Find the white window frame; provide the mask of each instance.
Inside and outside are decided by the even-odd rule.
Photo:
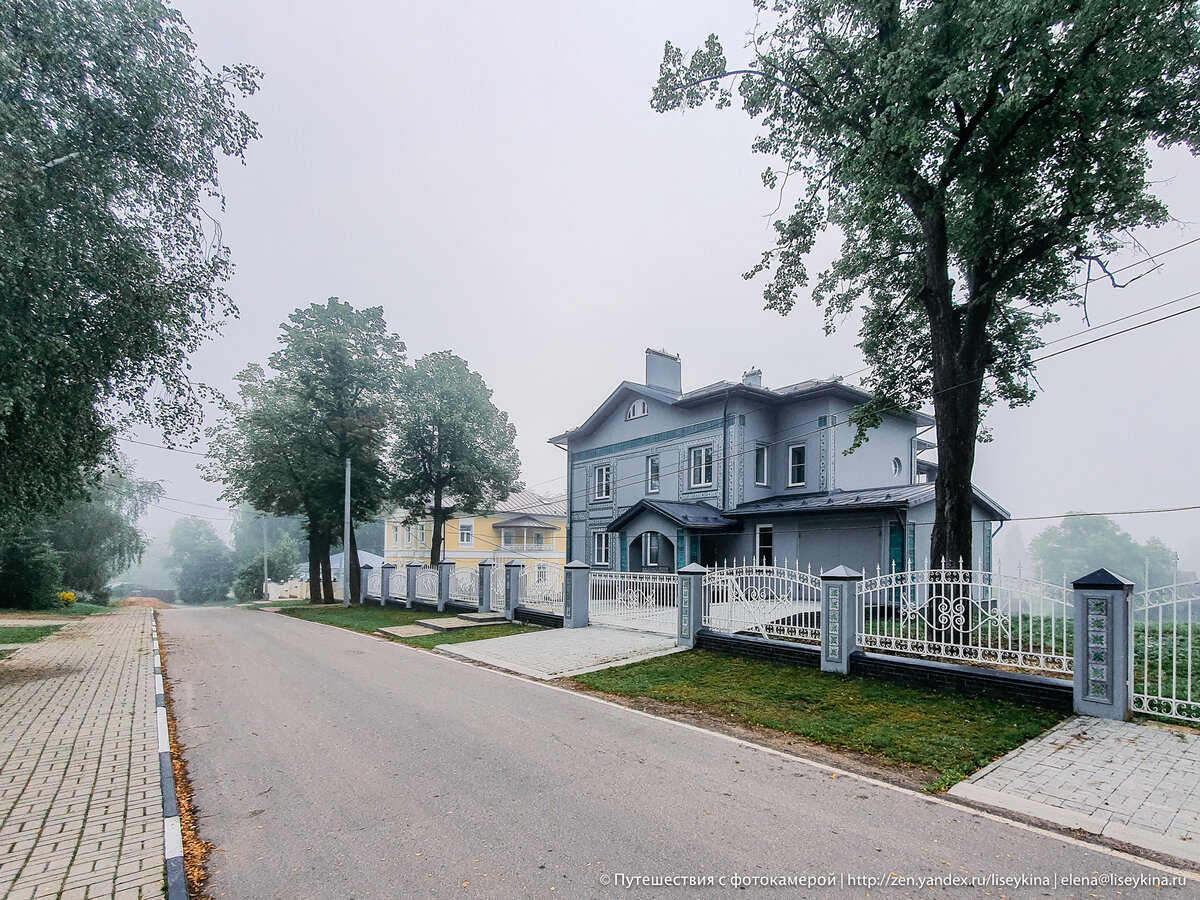
[[[647,457],[646,462],[647,494],[660,493],[660,473],[661,469],[659,459],[659,455],[655,454]]]
[[[540,530],[536,530],[529,534],[530,542],[530,546],[526,549],[531,549],[542,550],[550,546],[545,540],[545,533]]]
[[[642,563],[644,568],[659,567],[661,558],[661,544],[660,535],[656,532],[648,532],[642,535]],[[651,549],[653,549],[653,561],[651,558]]]
[[[756,525],[755,532],[755,556],[754,554],[755,565],[765,565],[770,566],[774,565],[775,551],[773,538],[774,538],[773,526],[772,522]],[[762,536],[765,531],[771,533],[771,556],[764,563],[762,553]]]
[[[791,444],[788,451],[788,487],[794,487],[805,486],[807,475],[807,455],[805,443]],[[798,481],[794,479],[795,467],[794,453],[798,449],[802,450],[804,458],[801,464],[802,468],[802,478]]]
[[[611,464],[603,464],[595,467],[594,472],[595,483],[594,488],[594,500],[604,500],[611,499],[612,495],[612,481],[611,472],[612,468]]]
[[[503,528],[501,531],[501,544],[502,548],[512,548],[515,544],[515,529],[509,528]]]
[[[427,541],[427,529],[425,521],[422,520],[417,523],[416,528],[416,533],[417,545],[422,547],[426,545]]]
[[[459,520],[458,525],[458,543],[460,547],[474,547],[474,534],[473,519],[470,520]]]
[[[627,421],[646,416],[648,413],[648,408],[644,399],[634,400],[627,410],[626,417]]]
[[[610,566],[611,550],[611,533],[607,532],[595,532],[593,536],[593,565],[600,566]]]
[[[712,487],[713,483],[713,455],[711,445],[706,445],[689,448],[689,487],[692,489]],[[699,471],[700,478],[704,478],[704,471],[707,467],[707,481],[697,480],[697,471]],[[696,464],[696,454],[700,454],[700,463]]]
[[[755,450],[754,463],[755,471],[754,473],[756,486],[769,486],[769,451],[767,445],[761,444],[756,446]],[[758,478],[759,463],[761,457],[762,479]]]

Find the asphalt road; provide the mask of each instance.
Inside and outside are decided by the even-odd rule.
[[[366,636],[257,611],[212,609],[164,611],[158,619],[203,836],[214,843],[209,894],[214,898],[266,898],[549,897],[1023,897],[1195,896],[1199,885],[1158,892],[1149,887],[1009,885],[938,889],[846,883],[848,876],[1055,878],[1102,875],[1164,877],[1159,869],[919,795],[873,783],[609,704]],[[730,887],[732,877],[833,877],[832,885]],[[670,887],[627,882],[633,876],[683,878]],[[712,877],[711,887],[685,881]]]

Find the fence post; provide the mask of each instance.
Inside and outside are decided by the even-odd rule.
[[[821,670],[848,674],[850,656],[857,648],[857,589],[862,580],[862,574],[844,566],[840,566],[821,575]]]
[[[691,563],[678,571],[677,600],[677,627],[676,646],[692,649],[695,645],[696,634],[702,625],[703,607],[703,579],[708,569],[696,563]]]
[[[386,606],[391,597],[391,583],[392,575],[396,567],[393,563],[385,563],[381,568],[380,603],[381,606]]]
[[[405,599],[407,608],[412,609],[414,600],[416,596],[416,582],[417,576],[423,567],[421,563],[408,563],[406,566],[406,590]]]
[[[1129,718],[1129,604],[1133,583],[1104,567],[1073,582],[1074,594],[1074,711],[1078,714],[1095,716],[1108,719],[1125,720]]]
[[[478,568],[478,611],[482,613],[491,612],[492,583],[496,564],[494,560],[487,559],[480,562]]]
[[[373,568],[370,564],[365,564],[360,567],[360,585],[358,601],[360,605],[364,604],[368,591],[368,583],[370,574]]]
[[[443,559],[438,564],[438,590],[437,611],[443,612],[449,599],[450,580],[456,566],[453,561]]]
[[[564,571],[564,605],[563,624],[565,628],[587,627],[589,623],[589,610],[588,605],[590,577],[590,566],[578,560],[565,564]]]
[[[524,567],[523,563],[516,561],[511,561],[505,564],[505,618],[513,621],[516,607],[520,604],[520,578]]]

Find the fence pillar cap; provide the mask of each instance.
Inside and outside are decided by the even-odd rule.
[[[862,577],[862,573],[849,568],[843,565],[840,565],[834,569],[825,572],[821,574],[821,578],[826,579],[854,579]]]
[[[486,559],[477,564],[481,567],[485,566],[489,567],[493,567],[497,565],[497,564],[494,560]]]
[[[374,568],[369,564],[363,564],[360,566],[360,570],[371,570]]]
[[[438,562],[438,566],[448,565],[453,566],[455,565],[454,561],[444,558]]]
[[[524,563],[515,560],[505,563],[506,567],[524,567]]]
[[[581,569],[589,569],[592,567],[577,559],[565,564],[564,568],[576,570]]]
[[[418,562],[411,562],[406,564],[406,568],[422,568],[425,564]]]
[[[700,564],[693,562],[678,570],[677,574],[702,574],[707,573],[708,569]]]
[[[383,568],[387,568],[394,569],[396,568],[396,564],[392,563],[385,563],[380,567]]]
[[[1086,588],[1132,590],[1134,583],[1114,573],[1106,568],[1101,568],[1073,582],[1073,587],[1077,589]]]

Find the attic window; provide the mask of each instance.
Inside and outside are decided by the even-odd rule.
[[[647,415],[647,405],[645,401],[640,399],[633,402],[628,409],[626,415],[626,420],[631,420],[637,418],[642,417]]]

